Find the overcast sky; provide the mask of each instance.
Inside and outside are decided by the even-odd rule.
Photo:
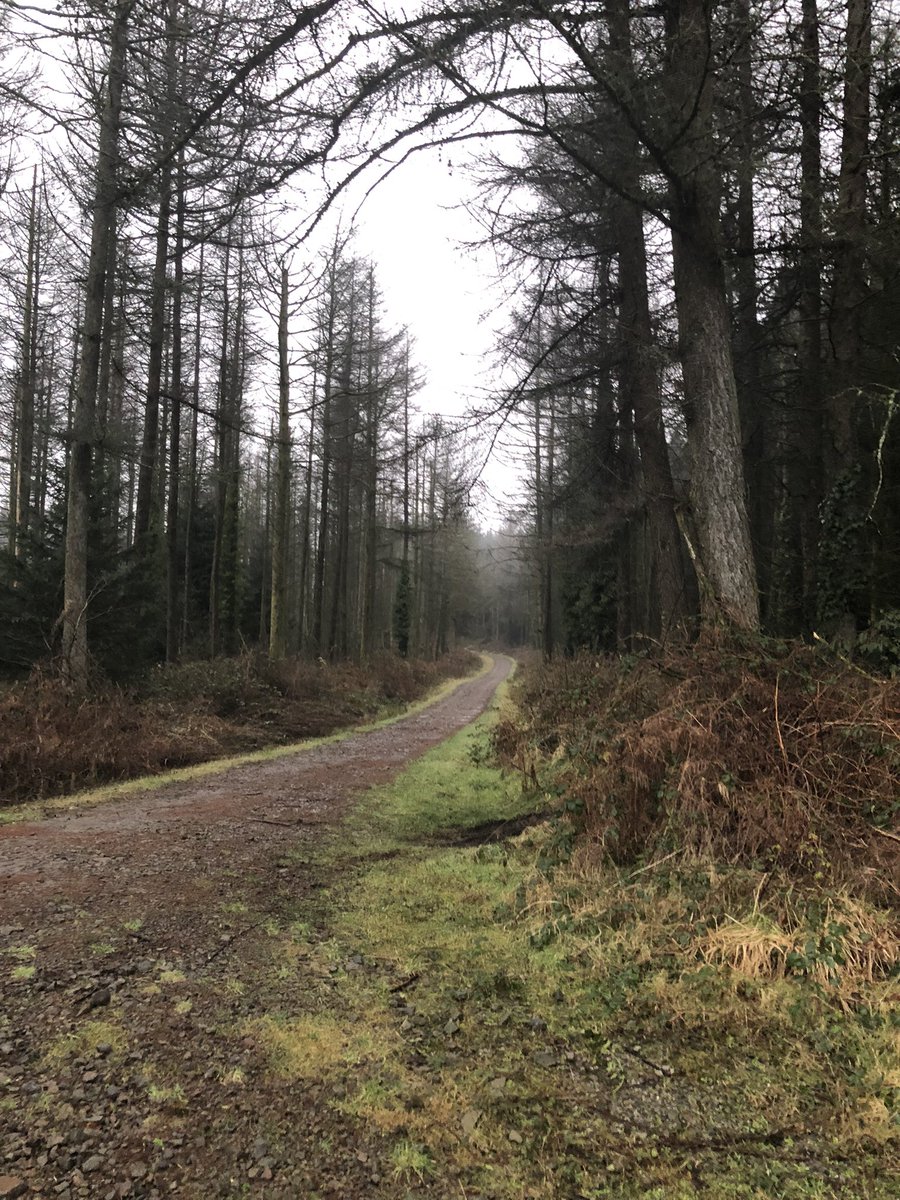
[[[389,322],[409,326],[416,343],[415,356],[428,378],[416,401],[422,412],[459,417],[497,383],[492,372],[496,335],[506,322],[504,287],[496,279],[496,264],[491,249],[465,249],[459,243],[479,239],[479,226],[461,205],[473,188],[463,169],[452,167],[435,151],[424,151],[403,164],[364,201],[357,218],[359,251],[374,259],[385,298]],[[508,498],[515,489],[516,472],[494,455],[483,476],[489,493],[498,498]],[[497,526],[500,517],[496,505],[485,502],[479,523]]]

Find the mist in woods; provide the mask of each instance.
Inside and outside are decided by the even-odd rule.
[[[690,637],[716,623],[896,654],[898,563],[895,398],[896,37],[890,5],[671,4],[650,10],[611,0],[603,6],[425,5],[408,16],[329,0],[296,13],[256,6],[130,3],[5,14],[3,53],[3,497],[6,529],[1,656],[7,673],[53,659],[72,686],[84,687],[91,665],[120,676],[160,662],[261,647],[275,660],[294,655],[365,661],[376,650],[434,656],[463,641],[538,645],[546,657],[583,646],[611,651]],[[463,413],[420,414],[415,397],[429,371],[401,317],[383,304],[376,265],[357,252],[349,220],[362,186],[435,146],[463,162],[474,241],[493,251],[497,278],[485,280],[486,302],[506,304],[505,330]],[[487,452],[500,446],[518,477],[518,498],[505,512],[485,514],[479,475]]]
[[[897,1200],[900,779],[900,38],[894,0],[420,1],[406,7],[372,0],[68,0],[39,3],[0,10],[0,1196],[418,1200]],[[427,225],[456,228],[459,241],[427,251]]]

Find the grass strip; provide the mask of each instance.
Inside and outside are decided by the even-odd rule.
[[[446,698],[464,683],[481,677],[493,668],[493,658],[481,653],[482,667],[472,675],[444,681],[421,699],[376,720],[350,727],[320,738],[307,739],[294,744],[269,747],[239,755],[215,759],[151,776],[144,776],[104,785],[100,787],[15,806],[0,808],[0,826],[35,820],[76,809],[87,808],[142,792],[152,791],[172,783],[185,782],[222,773],[233,768],[294,755],[317,747],[341,742],[352,736],[386,727],[421,711]]]
[[[488,742],[491,714],[416,761],[393,785],[371,792],[317,859],[332,881],[314,912],[307,901],[286,944],[281,970],[299,945],[298,978],[319,974],[328,987],[307,989],[301,1007],[269,1012],[252,1025],[272,1068],[288,1078],[317,1081],[330,1096],[334,1118],[354,1123],[358,1135],[388,1167],[383,1196],[489,1197],[493,1200],[763,1200],[889,1200],[897,1195],[898,1175],[889,1168],[898,1128],[885,1103],[898,1036],[885,991],[855,1012],[842,1009],[813,978],[747,980],[729,968],[674,955],[659,933],[685,910],[704,921],[702,881],[660,874],[630,882],[613,869],[586,879],[568,860],[568,822],[552,819],[512,839],[453,847],[447,839],[531,812],[538,800],[491,765]]]

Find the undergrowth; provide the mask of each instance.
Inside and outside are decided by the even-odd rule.
[[[838,1200],[891,1200],[896,1195],[900,1066],[896,929],[890,912],[846,891],[802,884],[785,874],[688,855],[621,865],[585,847],[577,816],[559,795],[562,776],[541,761],[530,764],[547,788],[520,787],[521,769],[501,775],[488,754],[484,720],[419,760],[392,785],[370,793],[324,855],[333,881],[313,923],[297,922],[281,956],[305,983],[293,992],[301,1009],[253,1019],[245,1028],[278,1076],[325,1082],[335,1111],[395,1166],[385,1196],[478,1196],[500,1200]],[[513,838],[497,836],[514,818],[544,805],[552,815]],[[483,845],[465,844],[472,829],[484,830]],[[509,737],[507,708],[497,736]],[[330,980],[319,994],[307,981]]]
[[[767,872],[782,872],[798,883],[838,886],[857,896],[894,904],[900,893],[900,679],[879,679],[816,648],[758,643],[691,646],[659,658],[606,659],[585,655],[526,671],[519,686],[520,715],[499,725],[495,741],[502,758],[530,780],[549,770],[555,786],[580,813],[584,852],[623,864],[660,857],[737,864]]]
[[[473,673],[480,660],[460,650],[435,662],[378,656],[365,666],[292,660],[270,665],[264,656],[252,655],[159,667],[134,687],[100,686],[86,698],[68,697],[56,677],[36,670],[27,681],[13,685],[0,696],[0,805],[34,800],[277,745],[322,736],[399,708],[417,699],[446,678]]]

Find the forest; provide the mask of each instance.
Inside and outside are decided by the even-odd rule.
[[[55,4],[0,7],[0,1197],[367,1200],[894,1200],[900,1192],[900,791],[900,19],[892,0],[415,0],[65,0]],[[477,362],[458,406],[416,332],[418,298],[384,285],[397,245],[367,250],[367,202],[418,164],[435,170],[472,231],[453,251],[484,299],[477,321],[495,340]],[[499,458],[507,483],[486,483]]]
[[[72,685],[85,686],[90,662],[109,674],[259,645],[275,660],[296,654],[362,661],[383,648],[434,656],[455,642],[497,639],[567,652],[693,637],[703,623],[834,642],[890,665],[896,658],[898,567],[894,339],[896,50],[891,8],[677,3],[657,8],[550,6],[425,7],[409,18],[333,2],[301,10],[128,3],[4,18],[5,247],[3,496],[8,530],[1,657],[9,674],[51,657]],[[385,311],[374,266],[354,253],[352,228],[315,243],[309,236],[357,178],[430,146],[474,141],[470,208],[516,296],[495,361],[495,386],[456,421],[417,416],[414,397],[423,374],[408,332]],[[481,439],[513,432],[524,493],[496,533],[485,533],[472,500],[481,457]]]

